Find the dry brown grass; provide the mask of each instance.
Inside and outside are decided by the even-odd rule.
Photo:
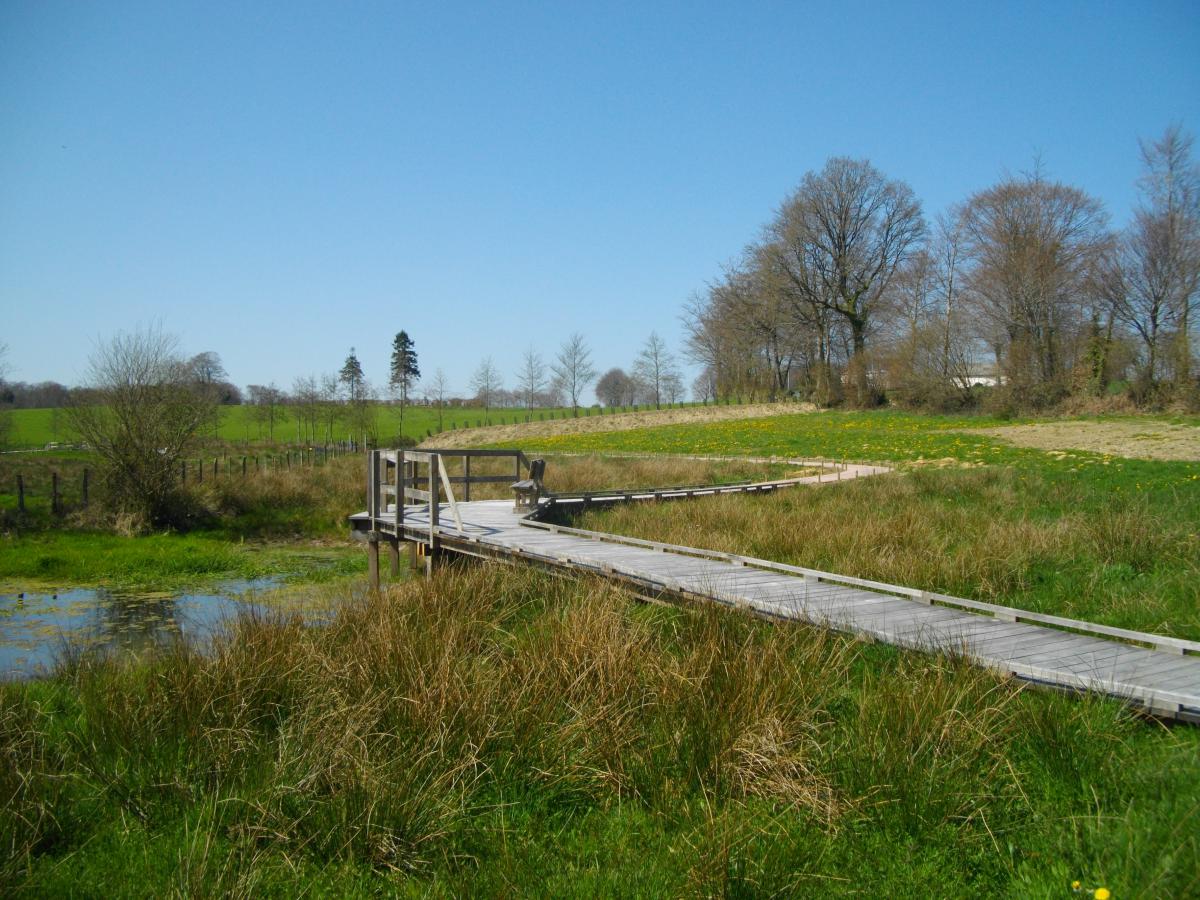
[[[1200,426],[1142,419],[1134,420],[1049,422],[967,430],[972,433],[999,439],[1021,447],[1055,451],[1080,450],[1128,458],[1200,461]]]
[[[1033,476],[1004,468],[920,470],[833,486],[794,488],[768,496],[730,496],[672,504],[668,512],[650,505],[625,505],[584,515],[581,527],[666,542],[732,552],[854,576],[1148,631],[1188,637],[1200,636],[1200,613],[1194,601],[1196,580],[1200,577],[1196,536],[1183,524],[1165,528],[1152,506],[1137,496],[1111,500],[1102,516],[1082,507],[1069,483],[1048,484],[1041,490],[1027,488],[1022,480]],[[1041,503],[1065,510],[1054,516],[1039,513]]]
[[[515,442],[535,443],[537,438],[555,435],[632,430],[640,428],[682,424],[707,423],[792,413],[811,412],[817,410],[812,404],[788,403],[706,406],[586,416],[513,425],[493,426],[444,432],[426,440],[419,446],[423,448],[452,447],[470,447]]]

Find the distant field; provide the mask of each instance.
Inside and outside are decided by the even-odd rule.
[[[67,442],[73,439],[67,415],[62,409],[13,410],[13,430],[9,442],[10,447],[16,449],[40,448],[51,442]],[[440,423],[445,431],[477,427],[484,424],[509,425],[525,422],[528,415],[535,422],[571,417],[571,408],[507,409],[491,409],[486,415],[481,407],[445,409]],[[270,442],[271,434],[266,425],[255,420],[253,407],[245,406],[222,407],[219,438],[234,443]],[[403,435],[418,441],[439,430],[439,419],[437,409],[418,406],[405,409]],[[298,442],[297,425],[289,410],[284,408],[274,424],[273,442]],[[378,408],[379,434],[384,442],[398,434],[399,410],[392,406],[380,404]],[[333,427],[333,441],[345,440],[349,433],[345,424],[338,422]],[[580,417],[602,415],[596,408],[580,409]]]

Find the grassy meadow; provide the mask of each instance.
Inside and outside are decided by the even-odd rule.
[[[1022,449],[963,429],[979,427],[987,421],[880,412],[811,414],[540,440],[547,451],[767,454],[872,460],[895,466],[898,475],[852,482],[830,489],[785,491],[766,497],[713,498],[672,505],[669,513],[636,504],[587,514],[584,527],[756,556],[834,572],[1200,640],[1200,462],[1131,459],[1082,451]]]
[[[1127,896],[1186,896],[1200,889],[1200,836],[1193,827],[1200,795],[1200,731],[1142,722],[1114,703],[1021,689],[949,659],[906,653],[805,627],[778,628],[725,610],[638,605],[609,585],[498,566],[475,566],[393,586],[377,597],[351,596],[330,626],[308,629],[285,617],[245,619],[207,656],[179,647],[137,667],[87,658],[68,661],[52,679],[0,688],[0,884],[9,896],[71,893],[266,896],[320,895],[775,896],[1069,896],[1072,880]]]
[[[286,612],[242,618],[207,654],[181,645],[135,662],[68,652],[51,678],[0,686],[0,894],[38,896],[66,893],[267,896],[319,895],[786,896],[1086,896],[1103,886],[1115,897],[1200,895],[1200,729],[1145,720],[1115,701],[1037,691],[943,657],[914,653],[802,626],[777,627],[728,610],[638,604],[615,586],[487,564],[452,564],[430,581],[400,579],[371,597],[358,581],[330,580],[340,611],[327,627],[307,627]],[[564,491],[778,477],[778,464],[556,455],[575,452],[811,456],[890,462],[897,474],[833,486],[588,512],[584,526],[743,553],[1180,636],[1200,638],[1200,464],[1011,445],[971,430],[992,422],[885,412],[810,414],[537,438],[551,488]],[[361,552],[340,549],[345,515],[362,507],[362,457],[192,487],[207,524],[189,533],[120,538],[73,519],[76,530],[9,533],[0,552],[0,580],[57,565],[66,580],[108,564],[102,578],[186,578],[284,565],[272,552],[319,541],[362,572]]]
[[[440,418],[436,408],[412,404],[404,409],[403,436],[418,442],[431,433],[476,427],[483,424],[498,425],[548,421],[572,416],[571,407],[540,408],[527,410],[521,408],[494,408],[486,411],[481,407],[448,407],[442,410]],[[279,407],[273,429],[257,419],[258,410],[251,405],[221,407],[219,428],[209,437],[232,445],[301,444],[296,422],[289,407]],[[8,446],[15,449],[42,448],[51,442],[66,443],[74,439],[66,411],[61,409],[19,409],[11,411],[12,431],[8,438]],[[382,442],[387,443],[400,434],[399,410],[395,405],[379,403],[374,406],[378,433]],[[333,441],[346,441],[351,434],[344,421],[336,421],[332,427]],[[609,413],[594,406],[579,409],[579,416],[598,416]]]

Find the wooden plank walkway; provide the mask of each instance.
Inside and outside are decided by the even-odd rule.
[[[441,550],[593,573],[625,583],[646,596],[666,594],[743,608],[766,618],[815,624],[917,650],[960,654],[985,667],[1042,685],[1099,693],[1119,698],[1158,715],[1200,723],[1200,643],[1091,624],[734,555],[578,530],[536,521],[552,505],[546,501],[532,513],[515,511],[511,500],[457,502],[461,531],[453,522],[448,504],[440,505],[436,530]],[[374,524],[376,532],[394,540],[429,541],[429,505],[407,506],[398,535],[392,507],[384,506]],[[607,501],[730,492],[733,488],[715,487],[681,494],[655,491],[614,492]],[[827,471],[803,480],[814,483],[881,474],[887,469],[849,466],[837,473]],[[371,531],[370,516],[363,512],[350,518],[357,531]],[[552,504],[564,506],[585,502],[582,497],[557,497]],[[752,491],[763,487],[743,484],[737,490]],[[596,494],[589,502],[606,502]]]

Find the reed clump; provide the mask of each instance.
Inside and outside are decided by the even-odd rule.
[[[1058,852],[1074,867],[1097,864],[1112,848],[1112,835],[1079,820],[1099,802],[1117,811],[1196,796],[1195,739],[1149,730],[1116,704],[1033,694],[951,659],[904,653],[812,628],[772,626],[725,609],[640,606],[609,585],[496,566],[444,570],[434,580],[402,583],[378,595],[351,592],[328,625],[308,627],[295,615],[243,615],[205,652],[180,644],[138,663],[76,653],[49,680],[0,686],[0,877],[6,893],[53,893],[83,878],[100,890],[134,882],[153,893],[293,893],[299,885],[322,892],[497,893],[514,884],[543,885],[550,894],[721,892],[741,886],[783,895],[849,875],[865,887],[957,883],[976,889],[1039,877],[1031,852]],[[1175,860],[1197,861],[1196,837],[1162,832],[1149,837],[1149,853],[1171,839]],[[1149,865],[1142,875],[1168,887],[1186,885],[1182,869]],[[909,865],[878,855],[888,847],[905,847]]]
[[[1195,603],[1195,585],[1200,579],[1200,558],[1193,520],[1166,517],[1141,495],[1110,495],[1099,507],[1085,485],[1054,481],[1035,472],[991,467],[975,469],[916,470],[899,475],[849,482],[833,488],[797,488],[765,496],[728,496],[671,505],[668,513],[651,505],[626,505],[583,516],[582,527],[662,541],[733,552],[838,573],[1126,627],[1200,639],[1200,612]]]
[[[364,456],[330,458],[318,466],[296,465],[289,469],[272,469],[249,473],[245,476],[218,477],[191,487],[189,496],[209,523],[233,534],[272,536],[317,535],[344,533],[347,514],[362,507],[366,465]]]

